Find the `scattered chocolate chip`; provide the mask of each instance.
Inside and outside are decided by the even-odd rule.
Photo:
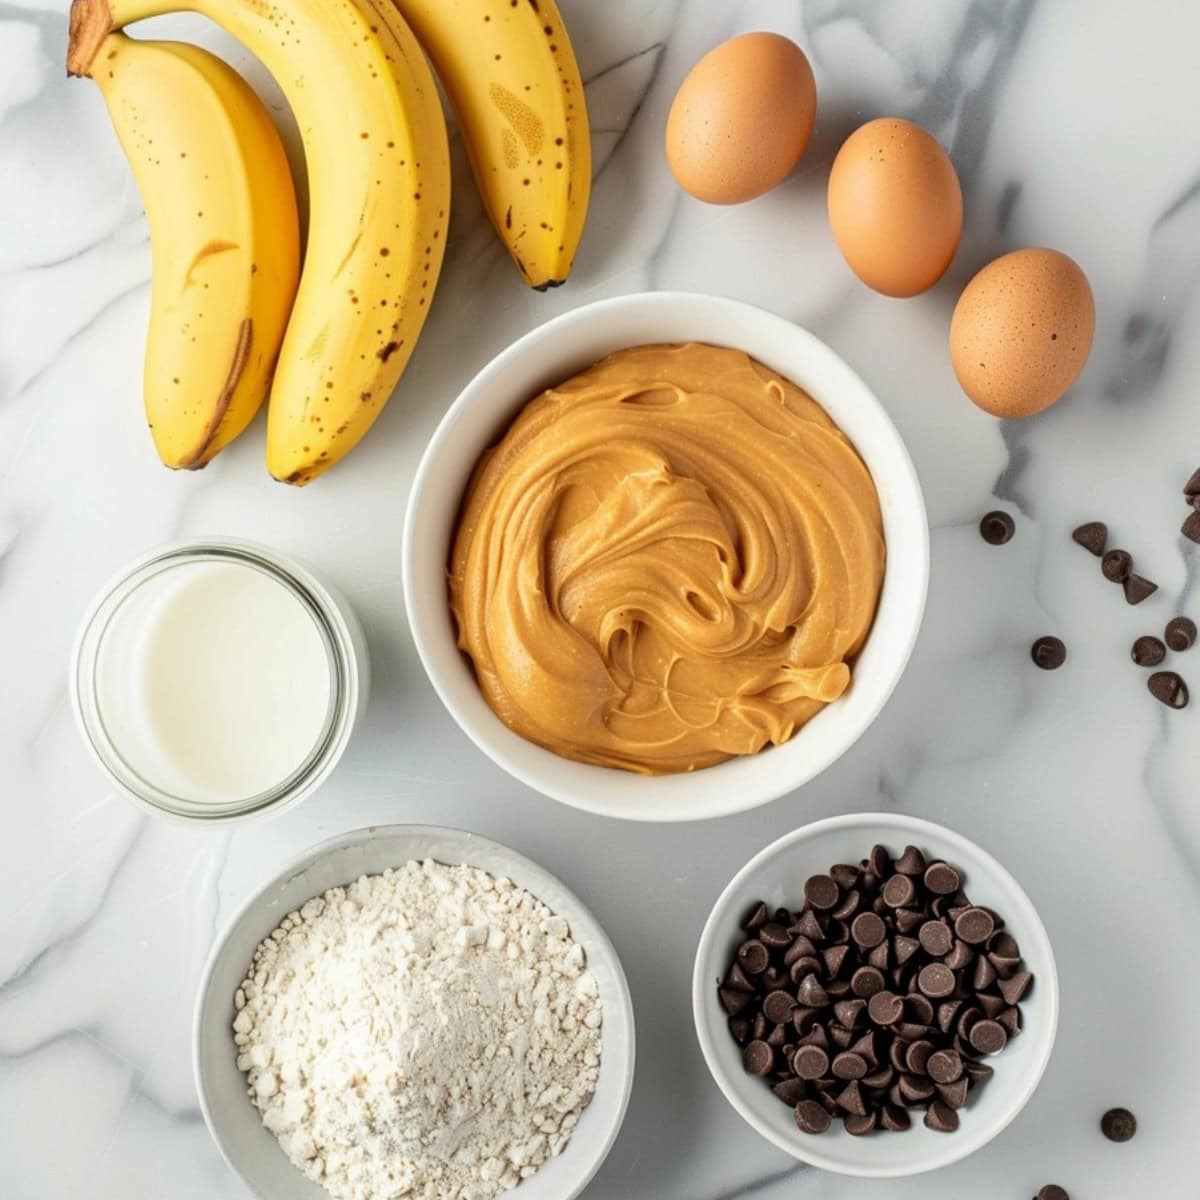
[[[901,997],[890,991],[884,990],[872,996],[868,1003],[868,1015],[871,1021],[877,1025],[888,1026],[899,1021],[903,1013],[903,1001]]]
[[[1135,573],[1131,573],[1123,582],[1124,597],[1129,605],[1138,605],[1159,589],[1157,584]],[[1200,541],[1200,536],[1196,540]]]
[[[765,903],[759,902],[749,913],[742,923],[743,929],[751,932],[760,928],[768,922],[770,917],[769,911]]]
[[[1006,511],[990,511],[981,519],[979,528],[982,538],[990,545],[997,546],[1005,544],[1013,537],[1015,530],[1015,524],[1012,517]]]
[[[954,971],[943,963],[932,963],[922,968],[917,978],[918,986],[921,992],[932,999],[944,999],[953,993],[956,983]]]
[[[1056,670],[1065,663],[1067,656],[1065,644],[1058,637],[1044,636],[1037,639],[1031,647],[1031,657],[1036,666],[1043,670]]]
[[[912,902],[916,894],[915,886],[911,878],[904,874],[896,874],[887,880],[880,892],[885,905],[894,909],[900,909]]]
[[[774,1094],[784,1103],[793,1108],[798,1103],[805,1099],[807,1090],[803,1078],[791,1077],[780,1082],[773,1087]]]
[[[897,873],[913,876],[922,875],[926,869],[926,861],[920,850],[915,846],[907,845],[895,863],[895,869]]]
[[[861,1079],[867,1072],[867,1063],[863,1057],[850,1051],[843,1051],[833,1059],[831,1069],[834,1076],[839,1079],[848,1081]]]
[[[997,1053],[1005,1047],[1008,1037],[1003,1026],[993,1019],[978,1020],[972,1027],[968,1039],[971,1046],[982,1054],[990,1055]]]
[[[1134,1136],[1137,1130],[1137,1120],[1133,1113],[1127,1109],[1118,1107],[1109,1110],[1102,1116],[1100,1124],[1101,1130],[1105,1137],[1114,1142],[1126,1142]]]
[[[834,908],[838,902],[840,894],[840,888],[830,875],[819,874],[809,878],[804,885],[805,898],[814,909],[827,910]]]
[[[737,989],[722,987],[719,990],[719,999],[723,1009],[729,1016],[735,1016],[744,1010],[753,1000],[753,994]]]
[[[959,890],[961,881],[958,872],[943,862],[939,861],[929,865],[925,871],[923,876],[926,889],[937,895],[952,895]]]
[[[751,939],[742,943],[737,950],[737,959],[746,975],[757,975],[762,973],[768,965],[769,955],[766,946],[756,939]]]
[[[1179,652],[1187,650],[1195,643],[1197,636],[1197,626],[1189,617],[1174,617],[1167,623],[1164,634],[1164,639],[1167,645],[1172,651]]]
[[[1137,666],[1148,667],[1155,666],[1162,662],[1166,654],[1166,647],[1160,639],[1149,635],[1144,635],[1137,638],[1133,644],[1131,651],[1131,659]]]
[[[857,969],[851,978],[851,991],[855,996],[868,1000],[873,996],[884,989],[886,981],[881,970],[871,965]]]
[[[1184,496],[1190,501],[1200,495],[1200,468],[1198,468],[1190,477],[1183,489]]]
[[[782,1024],[790,1020],[792,1010],[795,1005],[795,998],[787,992],[782,990],[776,990],[769,993],[763,1001],[763,1012],[767,1019],[777,1024]]]
[[[866,1105],[858,1080],[852,1080],[836,1096],[838,1106],[854,1116],[865,1116],[867,1111]]]
[[[804,1100],[796,1105],[794,1115],[797,1126],[803,1133],[815,1135],[825,1133],[830,1127],[832,1123],[832,1118],[822,1105],[813,1100]]]
[[[771,1071],[775,1057],[775,1050],[762,1040],[754,1040],[747,1044],[743,1051],[743,1066],[746,1072],[752,1075],[761,1077],[767,1075]]]
[[[887,931],[884,922],[880,916],[872,912],[865,912],[855,917],[851,927],[851,936],[856,945],[864,949],[870,949],[882,943],[886,936]]]
[[[927,1128],[937,1132],[955,1132],[959,1127],[959,1117],[957,1112],[952,1109],[940,1100],[935,1100],[929,1105],[924,1122]]]
[[[926,1071],[935,1084],[952,1084],[963,1075],[963,1065],[961,1056],[955,1050],[938,1050],[930,1055],[926,1065]]]
[[[935,1083],[936,1092],[947,1106],[956,1111],[964,1106],[972,1082],[964,1075],[950,1083]]]
[[[847,1116],[844,1121],[844,1128],[848,1134],[855,1136],[863,1136],[876,1128],[878,1119],[876,1111],[872,1110],[861,1116],[855,1115]]]
[[[987,910],[978,907],[968,909],[956,918],[954,927],[955,935],[964,942],[974,945],[985,943],[990,939],[995,927],[994,919]]]
[[[1066,1190],[1060,1186],[1055,1184],[1049,1184],[1042,1187],[1033,1199],[1036,1200],[1070,1200],[1070,1196]]]
[[[1102,575],[1111,582],[1123,582],[1128,576],[1132,568],[1132,557],[1128,552],[1118,549],[1107,551],[1103,556],[1101,565]]]
[[[1032,982],[1033,976],[1028,972],[1019,972],[1008,979],[999,982],[998,989],[1007,1004],[1015,1007],[1023,998]]]
[[[1182,710],[1188,704],[1189,696],[1187,686],[1183,679],[1176,672],[1167,671],[1152,673],[1147,681],[1148,690],[1158,700],[1169,707]]]
[[[892,872],[892,861],[886,848],[876,843],[869,853],[867,861],[872,873],[879,878],[884,878]]]
[[[1103,555],[1107,541],[1108,531],[1107,526],[1101,522],[1088,522],[1077,527],[1072,533],[1072,537],[1075,542],[1097,557]]]
[[[825,1075],[829,1069],[830,1061],[826,1051],[815,1045],[806,1045],[798,1048],[795,1052],[792,1059],[792,1069],[797,1077],[802,1080],[814,1080],[819,1079]]]
[[[954,937],[948,926],[939,920],[931,920],[925,922],[918,931],[918,939],[925,952],[932,957],[939,958],[949,953],[953,945]]]
[[[1200,543],[1200,511],[1192,511],[1188,516],[1183,523],[1181,527],[1181,533],[1190,540],[1194,542]]]
[[[886,1130],[899,1132],[911,1129],[911,1120],[905,1108],[892,1103],[888,1103],[883,1106],[881,1121],[882,1127]]]

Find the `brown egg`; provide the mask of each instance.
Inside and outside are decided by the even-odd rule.
[[[828,213],[834,237],[851,270],[871,288],[892,297],[909,297],[928,289],[942,276],[956,253],[962,227],[962,191],[950,158],[934,138],[914,123],[896,118],[878,118],[860,127],[844,142],[833,163],[828,186]]]
[[[1008,253],[983,267],[966,286],[956,305],[950,327],[951,363],[962,388],[976,405],[1000,418],[1027,417],[1045,409],[1057,401],[1076,380],[1086,363],[1094,333],[1094,302],[1087,278],[1073,259],[1050,248],[1027,248]]]
[[[815,121],[816,91],[812,69],[805,54],[795,43],[778,34],[759,32],[738,36],[709,51],[690,71],[677,92],[667,120],[665,145],[668,164],[679,186],[698,199],[714,204],[734,204],[757,197],[780,183],[796,165],[807,144]]]

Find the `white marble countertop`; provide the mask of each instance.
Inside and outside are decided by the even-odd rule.
[[[1200,9],[1186,0],[934,0],[762,2],[567,0],[565,11],[589,87],[598,172],[588,233],[570,285],[544,296],[526,291],[482,219],[458,145],[451,249],[430,324],[392,405],[355,456],[313,487],[295,492],[267,479],[258,428],[199,475],[169,475],[154,460],[138,395],[150,262],[141,205],[94,88],[63,77],[63,0],[0,0],[0,1148],[3,1200],[236,1200],[247,1195],[210,1142],[196,1104],[188,1051],[193,990],[216,928],[261,879],[314,840],[372,822],[431,821],[471,828],[526,851],[573,886],[610,931],[631,980],[640,1038],[637,1082],[625,1127],[587,1200],[1013,1198],[1057,1180],[1078,1200],[1195,1197],[1198,955],[1200,808],[1195,802],[1200,704],[1172,713],[1150,698],[1127,647],[1180,611],[1200,618],[1199,549],[1179,538],[1182,482],[1200,461]],[[548,801],[499,774],[450,722],[423,676],[406,629],[399,574],[399,533],[412,471],[432,428],[468,376],[518,334],[555,313],[605,295],[665,287],[718,292],[756,302],[815,330],[863,373],[898,422],[922,475],[933,528],[933,578],[926,626],[905,680],[873,728],[845,759],[801,792],[747,815],[690,827],[624,824],[586,816]],[[690,965],[699,929],[717,892],[753,851],[802,821],[858,808],[893,808],[947,822],[990,849],[1016,874],[1039,906],[1057,950],[1064,1001],[1058,1045],[1043,1084],[1015,1124],[973,1158],[918,1181],[862,1183],[802,1168],[758,1138],[727,1106],[701,1062],[689,1010]],[[163,824],[112,797],[75,735],[65,689],[67,651],[79,616],[100,581],[155,543],[202,534],[250,536],[306,558],[346,590],[368,628],[376,684],[365,722],[333,780],[314,798],[281,818],[214,834]],[[737,209],[708,209],[675,191],[660,149],[667,106],[687,67],[720,39],[756,27],[795,36],[814,60],[821,104],[816,137],[797,174],[773,194]],[[955,387],[945,337],[956,290],[987,257],[1026,243],[1055,245],[1083,263],[1097,292],[1097,341],[1086,374],[1067,400],[1038,419],[1005,427],[974,409]],[[903,303],[872,295],[847,272],[827,232],[823,182],[832,150],[856,122],[885,112],[917,119],[950,147],[966,191],[967,231],[951,275],[929,294]],[[1106,520],[1161,591],[1138,609],[1128,608],[1068,532],[1090,518]],[[1096,1119],[1111,1104],[1130,1106],[1142,1122],[1135,1142],[1117,1147],[1100,1138]],[[1032,668],[1027,647],[1041,633],[1063,636],[1071,659],[1053,675]],[[1017,537],[1003,549],[984,545],[975,524],[993,506],[1014,513]],[[200,36],[263,81],[244,53],[188,17],[165,27]],[[1200,648],[1178,662],[1200,690]]]

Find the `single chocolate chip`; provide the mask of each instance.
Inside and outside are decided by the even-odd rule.
[[[787,1028],[782,1024],[777,1024],[770,1031],[764,1039],[768,1045],[776,1049],[781,1049],[786,1045],[788,1032]]]
[[[862,999],[840,1001],[834,1005],[834,1015],[838,1023],[844,1028],[853,1029],[860,1021],[866,1008],[866,1002]]]
[[[1127,1109],[1118,1107],[1108,1110],[1101,1119],[1101,1130],[1105,1137],[1114,1142],[1126,1142],[1134,1136],[1137,1130],[1137,1120],[1133,1113]]]
[[[871,1021],[877,1025],[888,1026],[893,1024],[900,1020],[903,1012],[903,1002],[901,997],[888,990],[884,990],[873,995],[868,1002],[868,1015]]]
[[[849,947],[845,945],[825,947],[821,952],[821,957],[825,965],[827,973],[831,978],[837,975],[841,970],[849,951]]]
[[[950,954],[945,958],[945,962],[952,970],[961,971],[971,964],[975,957],[975,953],[967,943],[960,939],[955,941],[954,947]]]
[[[1200,543],[1200,511],[1192,511],[1188,516],[1183,523],[1181,527],[1181,533],[1191,541]]]
[[[820,1008],[826,1006],[829,1002],[829,996],[814,973],[805,976],[800,984],[796,994],[796,999],[801,1006],[809,1008]]]
[[[742,1012],[753,1000],[753,994],[739,989],[720,987],[718,991],[719,1000],[726,1014],[734,1016]]]
[[[742,922],[742,927],[749,931],[757,930],[768,922],[770,915],[765,903],[760,901],[754,907]]]
[[[846,1116],[843,1123],[845,1131],[852,1136],[863,1136],[875,1129],[878,1119],[876,1111],[869,1111],[864,1116],[850,1115]]]
[[[828,1049],[828,1039],[823,1025],[813,1022],[810,1029],[799,1040],[798,1045],[813,1045],[823,1049]],[[795,1017],[793,1017],[793,1025],[795,1025]]]
[[[1088,522],[1077,527],[1072,534],[1072,539],[1078,544],[1094,555],[1101,556],[1104,552],[1107,540],[1108,532],[1107,526],[1101,522]]]
[[[890,1087],[897,1077],[897,1073],[888,1063],[877,1067],[869,1074],[863,1078],[862,1082],[864,1086],[880,1091],[884,1091]]]
[[[817,951],[811,940],[801,935],[796,935],[785,952],[783,960],[784,966],[789,967],[798,959],[802,957],[811,957],[816,955]]]
[[[951,995],[955,989],[956,979],[953,971],[943,963],[931,963],[921,969],[917,980],[920,991],[932,999],[943,999]]]
[[[883,1106],[881,1121],[882,1126],[885,1130],[898,1132],[908,1130],[911,1126],[911,1120],[905,1108],[889,1102]]]
[[[768,967],[769,955],[766,947],[756,939],[751,939],[742,943],[737,950],[737,959],[746,975],[759,975]]]
[[[751,1040],[764,1040],[768,1031],[768,1027],[769,1023],[764,1015],[759,1011],[754,1016],[751,1028]]]
[[[1159,589],[1157,584],[1135,573],[1131,573],[1123,582],[1124,593],[1127,603],[1131,605],[1138,605]],[[1194,514],[1199,518],[1200,514]]]
[[[874,995],[884,989],[886,981],[881,970],[871,966],[867,966],[857,969],[851,978],[851,990],[855,996],[868,1000]]]
[[[774,1049],[762,1040],[755,1040],[747,1044],[743,1051],[743,1066],[746,1072],[752,1075],[761,1077],[767,1075],[772,1069],[775,1058]]]
[[[968,909],[956,919],[954,930],[958,938],[967,943],[974,945],[986,943],[994,931],[995,925],[994,919],[986,909],[976,907]]]
[[[872,873],[880,878],[884,878],[892,873],[892,861],[886,848],[878,843],[872,847],[868,857],[868,862]]]
[[[769,949],[784,949],[789,946],[792,940],[792,936],[783,925],[772,922],[765,925],[758,931],[758,939]]]
[[[1069,1194],[1065,1189],[1058,1185],[1054,1184],[1049,1184],[1042,1187],[1034,1198],[1034,1200],[1070,1200]]]
[[[904,965],[920,947],[919,940],[903,935],[898,935],[893,940],[893,948],[898,965]]]
[[[1059,638],[1052,636],[1042,636],[1033,643],[1031,649],[1031,657],[1036,666],[1043,670],[1056,670],[1065,663],[1067,656],[1065,644]]]
[[[882,889],[881,894],[885,904],[894,909],[903,908],[915,899],[916,891],[914,883],[908,875],[898,873],[887,880]]]
[[[1190,500],[1199,495],[1200,495],[1200,468],[1198,468],[1190,477],[1184,487],[1183,492],[1184,496]]]
[[[833,980],[827,980],[825,984],[826,990],[829,996],[834,999],[840,999],[850,993],[850,985],[848,980],[838,979]]]
[[[937,1084],[952,1084],[961,1077],[963,1072],[963,1065],[961,1057],[954,1050],[938,1050],[929,1056],[926,1066],[926,1070],[930,1078]]]
[[[1144,635],[1137,638],[1133,644],[1131,651],[1131,659],[1137,666],[1148,667],[1155,666],[1162,662],[1166,654],[1166,647],[1160,639],[1149,635]]]
[[[777,965],[770,965],[756,980],[759,991],[768,992],[783,988],[789,980],[789,974]]]
[[[935,1093],[935,1088],[931,1081],[923,1077],[909,1072],[901,1073],[898,1086],[900,1094],[908,1104],[918,1103],[931,1098]]]
[[[912,909],[900,908],[895,913],[895,921],[897,929],[903,934],[910,934],[917,930],[927,917],[925,913]]]
[[[1032,982],[1032,975],[1028,972],[1019,972],[999,983],[999,990],[1006,1003],[1011,1006],[1017,1005],[1024,996]]]
[[[1118,549],[1108,551],[1103,556],[1101,566],[1103,576],[1111,582],[1123,582],[1129,575],[1132,568],[1132,557],[1128,552]]]
[[[935,1083],[937,1093],[945,1104],[950,1108],[956,1111],[964,1106],[970,1086],[968,1079],[964,1076],[949,1084]]]
[[[992,986],[997,980],[997,973],[994,966],[986,956],[981,955],[976,961],[972,982],[972,986],[976,992],[981,992]]]
[[[852,1115],[865,1116],[867,1111],[866,1104],[857,1080],[852,1080],[846,1086],[836,1097],[839,1107]]]
[[[821,942],[825,940],[825,930],[816,914],[812,910],[803,912],[799,918],[788,930],[794,935],[804,935],[814,942]]]
[[[891,951],[886,941],[871,950],[867,957],[867,965],[875,968],[881,972],[887,969],[890,965],[890,957]]]
[[[1015,531],[1015,524],[1012,517],[1006,511],[990,511],[981,519],[979,528],[982,538],[990,545],[997,546],[1005,544],[1010,541]]]
[[[905,1057],[905,1061],[909,1072],[916,1075],[926,1075],[927,1062],[935,1050],[933,1043],[923,1038],[911,1043],[908,1047]]]
[[[876,1051],[875,1031],[869,1030],[850,1046],[850,1051],[863,1057],[870,1067],[878,1067],[878,1059]]]
[[[790,1021],[792,1010],[795,1006],[795,998],[787,992],[782,990],[776,990],[769,993],[763,1001],[763,1011],[768,1020],[778,1025]]]
[[[924,996],[916,992],[910,992],[904,999],[906,1016],[909,1021],[927,1026],[932,1025],[934,1021],[934,1008],[931,1002]]]
[[[778,1083],[772,1090],[779,1099],[790,1107],[794,1106],[805,1098],[807,1089],[803,1080],[799,1078],[789,1078]]]
[[[1174,709],[1182,709],[1188,704],[1189,696],[1187,686],[1183,679],[1175,672],[1166,671],[1152,673],[1147,681],[1148,690],[1157,700]]]
[[[954,936],[949,927],[940,920],[928,920],[918,930],[918,938],[922,947],[929,956],[939,958],[949,953],[953,945]]]
[[[841,944],[849,942],[849,928],[842,920],[830,919],[827,926],[826,935],[827,941],[832,944]]]
[[[1011,1006],[1002,1010],[996,1018],[997,1023],[1003,1027],[1010,1040],[1018,1036],[1021,1032],[1020,1017],[1020,1010],[1015,1006]]]
[[[797,1126],[803,1133],[817,1135],[825,1133],[831,1126],[832,1120],[829,1114],[821,1104],[813,1100],[804,1100],[797,1104],[794,1113]]]
[[[1164,636],[1167,645],[1172,651],[1181,652],[1190,648],[1195,642],[1197,638],[1197,625],[1189,618],[1180,616],[1172,619],[1166,625]]]
[[[739,962],[735,959],[726,975],[725,986],[737,990],[751,992],[755,991],[755,985],[742,968]]]
[[[867,949],[873,948],[883,942],[888,932],[882,918],[873,912],[858,913],[851,926],[851,936],[853,940],[860,948]]]
[[[924,873],[924,883],[927,890],[939,896],[954,894],[960,889],[961,879],[958,872],[944,862],[939,861],[929,865]]]
[[[895,870],[901,874],[913,876],[922,875],[926,868],[926,861],[920,850],[916,846],[906,845],[902,854],[895,864]]]
[[[970,1059],[964,1059],[964,1074],[973,1085],[980,1083],[991,1077],[994,1070],[987,1064]]]
[[[749,1040],[751,1023],[748,1017],[742,1016],[731,1016],[728,1022],[728,1026],[732,1035],[739,1045],[743,1045]]]
[[[804,896],[814,909],[827,910],[834,908],[838,902],[840,894],[840,889],[832,877],[826,874],[818,874],[809,878],[804,885]]]
[[[836,1078],[849,1081],[860,1079],[867,1074],[867,1062],[859,1055],[849,1051],[844,1051],[833,1059],[831,1068],[833,1074]]]
[[[859,879],[860,869],[849,864],[840,863],[832,866],[829,872],[830,876],[844,889],[851,889],[857,886]]]
[[[819,974],[821,965],[820,960],[812,956],[803,956],[793,961],[788,970],[788,976],[793,985],[799,985],[807,975]]]
[[[826,1051],[815,1045],[805,1045],[797,1048],[792,1059],[792,1069],[801,1080],[815,1080],[821,1078],[829,1068],[829,1059]]]
[[[958,1114],[941,1100],[935,1100],[929,1106],[924,1121],[927,1128],[937,1132],[955,1132],[959,1126],[959,1119]]]
[[[857,913],[861,904],[861,893],[855,888],[845,893],[840,904],[832,911],[831,916],[838,921],[847,921]]]
[[[986,1019],[977,1021],[972,1027],[968,1039],[971,1046],[982,1054],[990,1055],[997,1053],[1004,1048],[1008,1040],[1008,1036],[1003,1027],[995,1020]]]

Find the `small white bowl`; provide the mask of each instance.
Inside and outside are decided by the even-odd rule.
[[[1055,961],[1047,934],[1029,898],[1008,871],[982,849],[953,830],[901,814],[860,813],[823,820],[803,826],[766,847],[741,869],[718,898],[700,938],[693,975],[693,1012],[699,1042],[710,1071],[727,1100],[758,1133],[795,1158],[819,1168],[851,1176],[879,1178],[913,1175],[954,1163],[984,1146],[1013,1120],[1033,1094],[1049,1061],[1057,1030],[1059,994]],[[948,1135],[927,1130],[918,1117],[908,1132],[851,1136],[837,1122],[825,1135],[805,1135],[796,1127],[792,1109],[780,1102],[764,1081],[743,1071],[740,1049],[730,1034],[716,991],[737,946],[746,936],[739,923],[759,898],[772,907],[799,908],[805,879],[840,862],[857,863],[876,842],[898,855],[906,844],[914,844],[930,858],[942,858],[961,871],[969,898],[998,912],[1017,941],[1034,983],[1021,1003],[1023,1030],[1000,1054],[989,1060],[995,1074],[973,1093],[957,1131]]]
[[[814,335],[771,313],[729,299],[688,293],[645,293],[601,301],[566,313],[527,334],[496,357],[466,386],[433,435],[418,469],[409,502],[403,537],[403,572],[406,607],[416,647],[435,690],[463,731],[499,766],[529,786],[560,801],[591,812],[630,819],[668,821],[715,817],[752,808],[785,794],[816,776],[844,753],[870,725],[899,681],[916,639],[924,608],[929,572],[929,537],[920,485],[905,446],[882,405],[846,363]],[[504,725],[485,702],[469,662],[458,649],[446,582],[447,564],[464,490],[480,454],[497,441],[525,402],[614,351],[640,344],[702,341],[743,350],[809,392],[849,436],[872,473],[881,501],[888,560],[874,627],[855,664],[851,688],[783,745],[695,772],[653,777],[568,760],[524,739]]]
[[[291,1163],[250,1102],[232,1038],[233,997],[258,944],[289,913],[329,889],[410,861],[430,858],[447,865],[467,865],[512,879],[566,920],[598,983],[603,1010],[601,1065],[597,1088],[565,1149],[509,1193],[516,1200],[570,1200],[582,1191],[610,1151],[623,1121],[633,1082],[635,1049],[633,1010],[627,984],[618,956],[600,925],[578,898],[555,877],[516,851],[468,832],[430,826],[404,825],[366,828],[322,842],[291,863],[245,903],[215,943],[203,973],[194,1016],[193,1057],[196,1084],[205,1121],[224,1158],[260,1200],[328,1200],[328,1192],[307,1178]]]

